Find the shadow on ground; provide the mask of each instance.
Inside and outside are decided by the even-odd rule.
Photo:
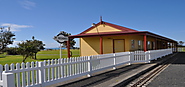
[[[131,70],[142,66],[143,65],[145,64],[133,64],[129,66],[122,67],[118,69],[110,71],[96,75],[89,78],[82,79],[77,81],[66,84],[59,86],[56,87],[77,87],[75,86],[82,87],[91,86],[96,85],[111,79],[116,77],[120,75],[121,74],[125,73]]]
[[[185,64],[185,52],[179,52],[178,55],[173,56],[177,58],[173,63],[170,64]]]
[[[138,68],[142,66],[147,64],[145,63],[143,64],[133,64],[129,66],[126,66],[119,68],[118,69],[106,72],[96,75],[92,76],[93,77],[83,79],[69,83],[59,86],[56,87],[81,87],[94,86],[107,81],[120,75],[130,71],[137,68]],[[151,63],[155,63],[159,61],[163,60],[163,58],[159,58],[158,60],[151,61]],[[180,59],[179,61],[175,62],[179,64],[180,63],[181,63],[185,64],[185,60],[184,62],[180,62]],[[179,53],[182,54],[181,56],[185,55],[185,53]],[[179,57],[179,55],[175,55],[177,56],[173,56],[175,57]],[[170,56],[172,55],[167,55]]]

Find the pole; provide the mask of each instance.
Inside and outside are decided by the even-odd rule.
[[[103,54],[103,44],[102,37],[100,37],[100,42],[101,50],[101,54]]]
[[[60,59],[61,57],[61,42],[60,44]]]
[[[144,37],[145,49],[145,53],[147,50],[147,43],[146,38],[147,40],[146,35],[145,33]]]
[[[157,50],[157,38],[155,38],[155,50]]]
[[[69,44],[69,40],[68,38],[67,44],[67,48],[68,58],[70,58],[70,52],[69,54],[70,50]]]

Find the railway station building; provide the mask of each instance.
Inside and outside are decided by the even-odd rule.
[[[80,55],[83,56],[95,55],[112,53],[132,51],[141,50],[145,51],[150,50],[155,50],[162,49],[173,48],[173,51],[176,52],[177,50],[177,41],[171,39],[148,31],[140,31],[132,29],[122,26],[117,25],[103,21],[102,20],[101,16],[100,18],[100,22],[96,24],[93,23],[92,26],[79,34],[75,35],[69,36],[69,38],[79,38],[80,44]],[[68,57],[70,56],[69,53],[69,40],[68,43]]]

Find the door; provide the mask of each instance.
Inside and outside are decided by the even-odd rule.
[[[125,50],[125,43],[124,39],[114,39],[113,42],[113,53],[122,52],[126,51]]]

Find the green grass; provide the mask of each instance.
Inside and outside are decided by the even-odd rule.
[[[41,51],[37,53],[37,60],[33,60],[32,58],[27,58],[25,62],[30,62],[34,61],[34,62],[38,61],[42,61],[50,59],[59,59],[60,57],[60,50],[53,50],[49,51],[43,50],[45,51]],[[23,59],[23,56],[21,55],[6,55],[6,53],[3,54],[1,54],[0,57],[0,64],[4,66],[6,64],[11,65],[9,64],[14,63],[15,65],[13,66],[17,66],[16,65],[16,63],[20,63],[20,67]],[[72,57],[76,57],[80,56],[80,54],[79,50],[71,50],[73,55]],[[62,58],[67,58],[67,50],[62,50]],[[22,73],[20,73],[20,78],[21,76],[20,80],[22,85]],[[27,83],[27,73],[25,73],[25,79]],[[17,79],[15,79],[15,85],[17,85]],[[50,67],[50,73],[52,69]],[[55,70],[54,68],[54,72],[55,74]],[[35,76],[35,80],[36,82],[36,78]],[[31,75],[29,76],[32,78]],[[36,72],[35,74],[36,77]],[[16,78],[16,73],[15,76]],[[52,80],[52,75],[51,78]],[[31,78],[30,81],[32,80]],[[35,72],[37,71],[33,71]],[[29,73],[31,74],[31,72]],[[26,64],[25,65],[26,67]],[[47,71],[48,73],[48,70]],[[48,75],[47,76],[48,78]],[[54,76],[55,78],[55,75]]]
[[[49,51],[43,50],[45,51],[41,51],[37,53],[37,60],[33,60],[32,58],[28,57],[25,62],[30,62],[34,61],[34,62],[38,61],[42,61],[50,59],[56,59],[60,58],[60,50],[55,50]],[[10,65],[12,63],[17,64],[15,63],[20,63],[21,65],[23,58],[23,56],[21,55],[6,55],[6,53],[2,54],[0,56],[0,64],[4,66],[5,64],[9,64]],[[73,55],[72,57],[76,57],[80,56],[80,54],[79,50],[71,50]],[[62,58],[67,58],[67,50],[62,50]]]

